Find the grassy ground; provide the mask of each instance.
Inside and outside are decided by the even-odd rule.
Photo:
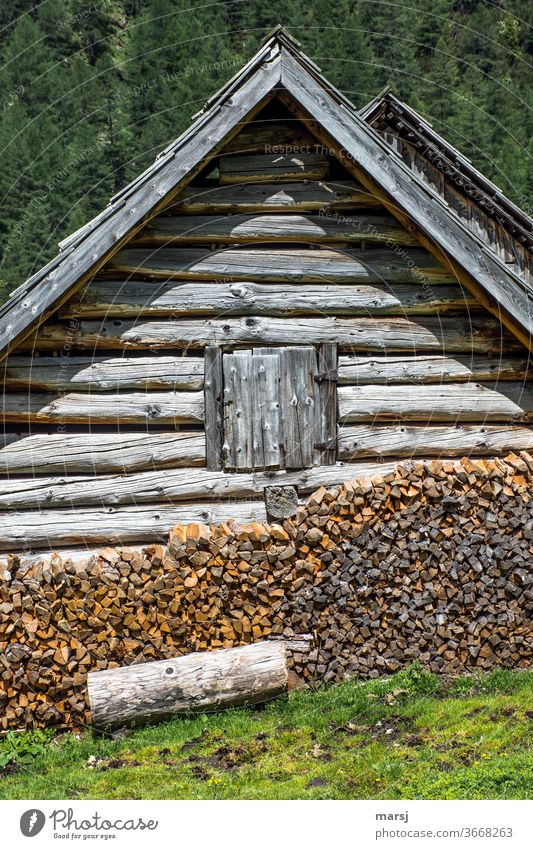
[[[90,733],[56,735],[30,763],[0,769],[0,799],[347,799],[424,799],[531,798],[533,793],[533,672],[498,671],[483,677],[465,677],[446,682],[415,668],[388,678],[361,683],[349,682],[311,692],[300,692],[259,709],[235,711],[166,723],[107,739],[94,739]]]

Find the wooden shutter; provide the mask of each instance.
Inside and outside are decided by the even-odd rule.
[[[224,396],[224,448],[225,468],[231,470],[280,469],[281,453],[280,413],[279,405],[280,359],[275,349],[266,353],[262,349],[255,351],[240,351],[223,356]]]
[[[314,464],[335,462],[337,421],[336,371],[336,345],[315,347],[260,348],[224,354],[218,370],[219,356],[211,351],[206,367],[206,387],[209,372],[210,392],[223,382],[223,408],[219,411],[212,399],[206,399],[206,438],[209,452],[216,454],[219,430],[211,423],[221,419],[223,432],[222,467],[229,471],[248,471],[270,469],[298,469],[310,467]]]
[[[288,469],[306,468],[313,465],[314,459],[316,435],[316,415],[315,404],[317,365],[317,353],[313,347],[288,347],[280,351],[281,364],[280,409],[282,410],[284,434],[284,466]]]

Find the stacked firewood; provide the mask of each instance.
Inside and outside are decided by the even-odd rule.
[[[316,639],[312,651],[292,647],[292,669],[302,680],[337,681],[347,676],[380,676],[417,660],[436,673],[500,667],[529,666],[532,658],[531,619],[533,600],[531,571],[533,532],[531,510],[532,456],[523,453],[500,460],[463,460],[459,462],[406,462],[390,474],[354,481],[332,489],[319,488],[293,518],[278,525],[180,525],[171,532],[167,547],[103,550],[83,566],[56,558],[28,565],[13,562],[10,575],[0,585],[0,726],[4,729],[29,725],[80,724],[87,720],[86,672],[188,653],[311,632]]]

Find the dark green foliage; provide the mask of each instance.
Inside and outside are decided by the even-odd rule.
[[[306,5],[297,0],[230,0],[224,4],[183,0],[52,0],[39,4],[29,0],[12,0],[0,9],[0,148],[2,155],[0,181],[0,300],[56,253],[56,242],[96,214],[113,194],[154,159],[157,153],[188,126],[191,116],[252,55],[262,37],[279,22],[286,26],[328,78],[359,106],[365,104],[387,83],[430,121],[523,208],[530,209],[533,181],[531,108],[532,5],[519,0],[502,0],[490,4],[476,0],[411,0],[405,5],[381,0],[316,0]]]

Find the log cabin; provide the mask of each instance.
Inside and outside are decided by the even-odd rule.
[[[0,345],[4,386],[0,459],[0,550],[27,553],[136,544],[164,539],[177,522],[264,519],[266,490],[273,485],[291,485],[302,499],[312,490],[393,466],[399,459],[499,455],[533,448],[533,400],[529,354],[533,340],[531,268],[533,233],[530,219],[412,110],[386,90],[360,112],[327,80],[286,31],[277,27],[250,61],[194,117],[191,127],[160,154],[152,166],[115,196],[103,212],[60,244],[58,256],[15,291],[0,311]]]

